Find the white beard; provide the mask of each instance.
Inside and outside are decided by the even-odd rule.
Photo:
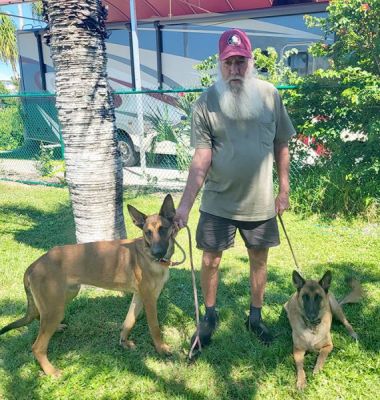
[[[235,83],[230,85],[229,81],[224,81],[221,77],[215,84],[219,97],[219,103],[222,113],[230,119],[235,120],[244,120],[255,119],[259,116],[263,109],[263,102],[261,94],[258,87],[257,80],[252,73],[245,78],[241,78],[241,85]]]

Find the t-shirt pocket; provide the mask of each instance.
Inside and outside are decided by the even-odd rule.
[[[264,145],[272,148],[275,137],[275,121],[267,121],[259,120],[258,122],[260,134],[260,139],[263,145]]]

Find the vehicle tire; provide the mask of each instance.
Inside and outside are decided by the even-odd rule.
[[[129,136],[124,131],[118,130],[117,138],[118,142],[118,147],[119,153],[121,157],[123,167],[131,167],[137,164],[139,160],[139,156],[135,149],[132,141]]]

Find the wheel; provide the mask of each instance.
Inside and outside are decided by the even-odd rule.
[[[118,137],[117,135],[118,143],[118,147],[119,153],[121,157],[123,167],[131,167],[137,164],[139,160],[138,153],[136,152],[132,141],[128,135],[122,131],[118,130]]]

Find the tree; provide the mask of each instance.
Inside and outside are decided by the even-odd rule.
[[[336,41],[330,46],[322,41],[310,47],[312,55],[329,57],[331,67],[327,70],[318,70],[312,75],[303,78],[297,91],[289,92],[286,99],[291,115],[297,126],[298,131],[324,145],[329,153],[327,157],[322,157],[314,168],[304,169],[301,182],[308,193],[303,190],[299,191],[299,198],[307,199],[314,205],[312,211],[323,212],[334,215],[340,212],[351,215],[362,214],[371,219],[378,219],[380,204],[379,196],[380,178],[380,123],[378,118],[380,106],[380,68],[379,61],[380,39],[379,34],[380,0],[369,0],[365,2],[358,0],[332,0],[327,8],[328,14],[326,18],[307,18],[308,25],[321,27],[326,37],[333,35]]]
[[[38,19],[43,16],[43,5],[41,0],[38,0],[32,3],[32,13],[33,17]]]
[[[16,65],[18,58],[18,54],[15,34],[16,28],[13,22],[9,16],[5,15],[0,15],[0,60],[6,63],[10,63],[13,70],[15,76],[17,76],[17,70]]]
[[[43,11],[48,27],[45,37],[51,48],[51,53],[56,75],[56,103],[65,150],[66,175],[74,214],[77,242],[85,242],[120,238],[126,235],[122,208],[123,172],[120,158],[117,149],[115,122],[113,100],[107,80],[105,45],[106,32],[105,23],[107,12],[100,0],[79,1],[75,0],[43,0]]]
[[[334,69],[343,69],[349,67],[357,67],[377,75],[380,75],[380,38],[379,31],[380,9],[380,0],[331,0],[328,9],[328,18],[318,18],[309,16],[306,20],[309,26],[321,28],[326,36],[334,36],[334,42],[329,46],[322,41],[312,46],[311,51],[314,55],[327,56],[332,60]]]

